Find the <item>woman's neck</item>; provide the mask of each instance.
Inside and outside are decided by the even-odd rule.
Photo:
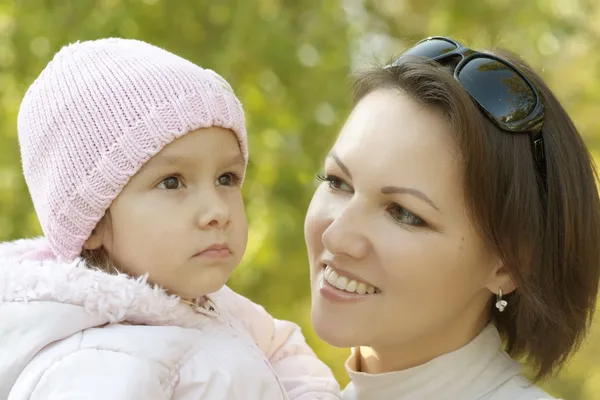
[[[411,341],[390,346],[368,347],[360,347],[356,358],[357,364],[357,371],[374,374],[405,370],[424,364],[440,356],[461,348],[473,340],[487,324],[489,320],[486,315],[466,329],[463,321],[447,326],[427,336],[423,336]]]

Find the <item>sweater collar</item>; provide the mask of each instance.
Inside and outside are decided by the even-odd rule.
[[[445,354],[419,366],[400,371],[378,374],[371,374],[355,371],[359,349],[354,349],[346,364],[346,368],[352,381],[344,391],[344,399],[355,400],[377,399],[383,400],[420,399],[439,399],[441,394],[447,399],[463,399],[468,393],[468,398],[478,398],[521,372],[521,365],[510,358],[502,349],[502,341],[494,324],[488,324],[471,342],[455,351]]]

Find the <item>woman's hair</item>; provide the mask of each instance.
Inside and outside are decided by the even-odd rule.
[[[501,314],[490,303],[492,318],[506,342],[508,352],[514,357],[525,357],[536,370],[536,381],[558,371],[580,344],[590,326],[598,291],[600,267],[600,204],[596,184],[597,175],[591,156],[570,117],[540,77],[518,57],[506,51],[500,50],[492,52],[512,63],[537,87],[545,107],[545,118],[542,130],[547,164],[547,195],[536,171],[529,135],[503,132],[487,118],[452,74],[453,67],[418,58],[408,60],[397,67],[368,69],[355,77],[354,98],[356,103],[368,94],[378,89],[397,90],[409,96],[420,105],[439,111],[450,123],[461,158],[465,198],[471,218],[487,246],[499,256],[518,288],[506,297],[510,306]]]

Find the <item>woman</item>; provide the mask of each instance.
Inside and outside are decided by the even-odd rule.
[[[597,297],[600,265],[600,208],[592,159],[569,116],[539,76],[515,56],[503,52],[481,53],[465,48],[450,38],[426,38],[385,68],[367,70],[355,82],[355,106],[325,162],[323,182],[315,194],[306,218],[305,233],[310,261],[313,297],[312,320],[318,335],[333,346],[355,348],[346,365],[352,381],[344,392],[345,400],[446,399],[530,400],[551,397],[521,376],[521,365],[511,358],[523,358],[534,370],[537,381],[557,371],[580,343],[589,326]]]

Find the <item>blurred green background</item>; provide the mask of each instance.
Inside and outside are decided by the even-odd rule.
[[[566,106],[595,154],[600,148],[600,50],[600,3],[593,0],[542,0],[525,2],[518,0],[489,0],[474,2],[455,0],[345,0],[213,0],[0,0],[0,241],[41,234],[21,173],[16,133],[16,117],[21,98],[29,85],[61,45],[76,41],[112,36],[138,38],[156,44],[222,74],[229,80],[246,107],[250,137],[251,161],[245,192],[250,225],[250,241],[245,261],[232,278],[231,286],[269,309],[274,315],[299,322],[316,351],[335,371],[342,385],[348,381],[342,366],[348,350],[332,348],[317,339],[309,323],[310,296],[303,233],[303,218],[315,186],[313,178],[350,108],[349,73],[375,61],[385,61],[417,39],[431,35],[449,35],[474,48],[499,44],[522,55],[544,76]],[[600,399],[600,326],[596,323],[585,346],[560,375],[544,382],[543,386],[554,395],[569,399]]]

